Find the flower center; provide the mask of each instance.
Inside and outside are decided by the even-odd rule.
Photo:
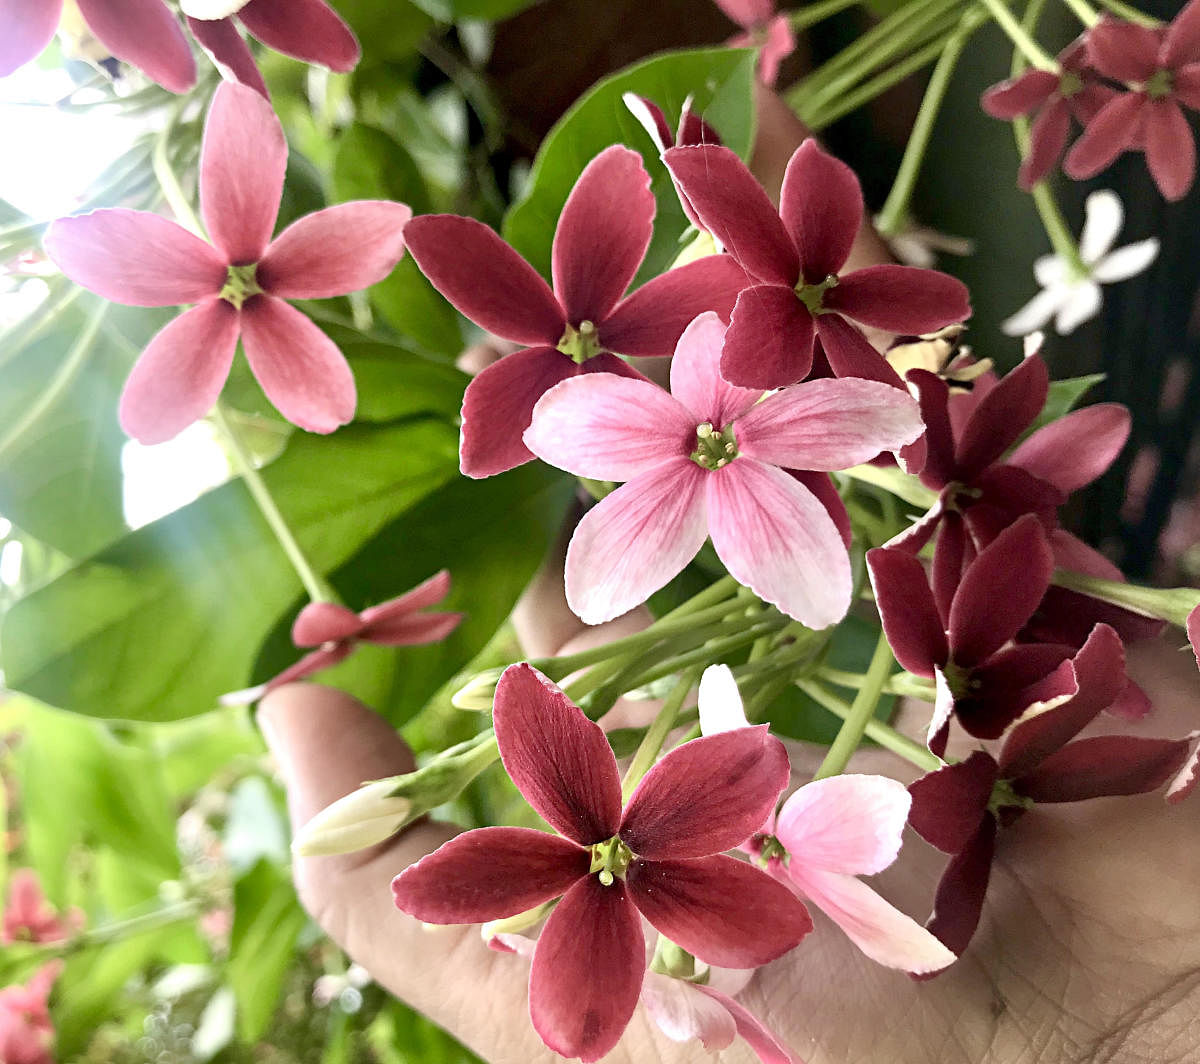
[[[1170,95],[1173,90],[1173,72],[1168,69],[1159,69],[1144,83],[1143,89],[1150,98],[1160,98]]]
[[[705,422],[697,426],[696,431],[697,442],[696,449],[689,457],[704,469],[715,470],[723,467],[738,456],[732,425],[722,430],[716,430],[711,423]]]
[[[1032,808],[1035,804],[1033,799],[1017,794],[1008,780],[997,780],[993,787],[992,793],[989,799],[988,807],[991,812],[996,813],[1007,807],[1016,807],[1022,809]]]
[[[1060,77],[1059,90],[1059,95],[1064,98],[1070,98],[1082,91],[1084,84],[1083,79],[1076,73],[1069,71],[1063,71]]]
[[[595,324],[589,320],[584,320],[576,327],[569,323],[556,347],[559,351],[569,356],[576,364],[581,364],[601,353],[602,349]]]
[[[633,852],[617,837],[615,836],[605,842],[596,844],[591,847],[591,864],[588,873],[597,873],[601,884],[605,886],[611,886],[616,878],[624,874],[633,857]]]
[[[830,274],[822,281],[816,284],[798,283],[795,287],[795,293],[814,317],[823,312],[823,298],[826,291],[837,286],[839,282],[837,275]]]
[[[259,286],[256,280],[257,263],[243,265],[230,265],[227,270],[227,279],[219,295],[233,305],[239,311],[246,299],[263,291]]]
[[[764,869],[772,859],[778,859],[786,865],[791,855],[778,838],[772,834],[756,833],[751,840],[750,848],[754,852],[756,861]]]

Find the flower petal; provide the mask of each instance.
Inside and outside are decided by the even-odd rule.
[[[561,895],[589,873],[590,853],[568,840],[529,828],[487,827],[460,834],[395,877],[391,886],[396,907],[424,922],[438,924],[479,923],[515,915]]]
[[[706,313],[697,317],[688,327],[680,338],[670,370],[671,394],[694,415],[693,431],[697,422],[709,422],[718,429],[722,429],[750,409],[761,396],[761,389],[741,388],[727,382],[720,372],[722,352],[727,330],[715,313]]]
[[[759,53],[759,82],[769,88],[774,87],[781,62],[796,49],[796,39],[789,20],[785,15],[778,15],[767,24],[765,40]]]
[[[1039,114],[1033,124],[1030,133],[1030,149],[1019,170],[1018,183],[1023,190],[1028,191],[1051,172],[1063,153],[1070,130],[1071,109],[1067,100],[1058,99],[1047,105]]]
[[[535,948],[530,977],[530,1013],[534,1028],[548,1047],[565,1057],[591,1062],[607,1054],[619,1039],[636,1008],[646,966],[645,947],[640,921],[624,883],[618,879],[605,888],[595,876],[587,876],[570,889],[551,914]]]
[[[1180,106],[1173,98],[1150,100],[1145,108],[1143,132],[1147,165],[1155,182],[1165,199],[1172,202],[1181,199],[1192,185],[1196,169],[1196,147],[1190,125]]]
[[[675,139],[662,109],[650,98],[626,91],[622,96],[622,101],[633,116],[646,132],[660,155],[674,144]]]
[[[267,692],[290,683],[299,681],[333,666],[348,658],[355,648],[355,643],[348,641],[334,644],[328,647],[322,646],[312,651],[271,679],[259,688],[254,688],[241,692],[235,692],[223,698],[222,704],[231,705],[241,705],[257,701]]]
[[[620,838],[638,855],[654,860],[697,858],[735,848],[758,830],[773,808],[790,775],[789,761],[781,743],[769,735],[766,724],[702,737],[680,745],[650,769],[632,795],[621,822]]]
[[[1124,212],[1120,198],[1111,190],[1105,189],[1090,193],[1085,204],[1085,220],[1079,243],[1079,253],[1084,262],[1090,265],[1099,261],[1112,247],[1123,224]]]
[[[596,156],[584,169],[565,202],[555,233],[552,251],[553,286],[569,322],[577,326],[586,319],[597,325],[609,315],[631,282],[649,246],[656,203],[640,154],[620,145],[612,145]]]
[[[998,768],[994,759],[984,751],[977,750],[964,760],[933,771],[910,784],[908,790],[913,799],[908,822],[927,842],[946,853],[958,853],[967,848],[978,829],[982,817],[987,816],[987,809],[998,774]]]
[[[125,384],[120,401],[119,416],[123,430],[141,443],[152,444],[166,441],[203,416],[215,403],[228,376],[234,355],[239,327],[238,313],[226,301],[215,299],[199,305],[170,322],[151,341],[136,363]]]
[[[697,693],[697,705],[702,735],[707,736],[750,727],[736,682],[728,665],[716,664],[707,667],[702,674]]]
[[[244,304],[241,313],[243,347],[251,368],[268,398],[285,418],[307,431],[326,434],[353,419],[356,402],[356,392],[352,372],[338,347],[304,314],[282,301],[270,296],[255,296]]]
[[[249,264],[259,261],[274,229],[281,197],[288,152],[282,129],[269,102],[252,88],[226,81],[217,88],[205,127],[200,162],[200,208],[209,236],[230,264]]]
[[[798,253],[803,281],[818,285],[831,275],[837,275],[846,262],[862,221],[863,199],[859,181],[850,167],[821,149],[817,141],[810,137],[798,148],[789,161],[782,184],[780,216]]]
[[[1105,16],[1087,32],[1088,61],[1101,73],[1117,81],[1142,82],[1151,77],[1159,66],[1159,53],[1161,37],[1155,30],[1126,21]]]
[[[1168,782],[1188,761],[1191,743],[1187,738],[1175,740],[1117,735],[1107,735],[1075,741],[1047,757],[1033,770],[1011,784],[1016,792],[1037,802],[1071,802],[1106,796],[1139,794],[1154,790]]]
[[[1063,163],[1063,172],[1075,179],[1086,179],[1094,176],[1106,168],[1123,152],[1137,146],[1148,100],[1143,94],[1127,92],[1116,96],[1106,104],[1087,125],[1083,133],[1067,154]]]
[[[717,553],[735,579],[806,626],[819,630],[843,618],[850,604],[851,579],[848,555],[832,518],[812,493],[780,469],[742,456],[723,468],[710,473],[706,484],[710,534]]]
[[[118,208],[100,210],[55,220],[44,235],[46,253],[72,281],[112,301],[132,306],[169,306],[199,302],[217,296],[226,280],[226,264],[213,247],[172,221],[152,213]]]
[[[239,10],[238,17],[253,36],[272,49],[306,62],[320,64],[338,72],[348,72],[356,66],[361,54],[357,39],[349,27],[332,8],[321,0],[251,0]]]
[[[1200,667],[1200,604],[1189,612],[1185,623],[1187,636],[1198,665]]]
[[[823,305],[863,324],[899,333],[914,335],[933,332],[970,316],[969,292],[961,281],[937,271],[889,264],[866,267],[841,277],[837,286],[827,290]]]
[[[188,16],[187,22],[192,35],[210,57],[224,78],[245,85],[269,100],[269,92],[247,44],[238,31],[232,19],[203,20]]]
[[[58,25],[61,14],[61,0],[0,0],[0,24],[6,28],[0,43],[0,77],[5,77],[41,53],[53,37]]]
[[[146,75],[171,92],[185,93],[196,83],[196,69],[191,50],[175,15],[159,0],[78,0],[79,10],[91,31],[114,56],[142,70]]]
[[[989,880],[997,827],[995,817],[986,813],[971,839],[961,852],[951,858],[939,882],[932,915],[926,925],[929,931],[956,954],[961,956],[977,928]]]
[[[735,431],[739,452],[770,464],[806,470],[831,471],[844,469],[867,461],[884,451],[893,451],[915,440],[924,431],[918,406],[908,393],[879,382],[848,378],[815,380],[773,393],[738,420]]]
[[[844,502],[831,478],[827,473],[791,469],[786,471],[816,497],[832,519],[839,532],[844,546],[849,551],[852,541],[852,527],[850,518]]]
[[[1021,443],[1006,461],[1006,465],[1016,466],[1049,483],[1068,495],[1098,478],[1115,460],[1129,436],[1131,423],[1129,410],[1120,404],[1105,403],[1074,411],[1038,430]]]
[[[1127,279],[1145,270],[1157,258],[1160,248],[1159,239],[1151,237],[1117,249],[1106,256],[1093,268],[1092,279],[1102,284],[1107,284]]]
[[[450,593],[451,577],[448,570],[442,569],[411,589],[392,599],[363,610],[359,616],[365,627],[386,623],[396,618],[439,603]]]
[[[875,548],[866,552],[869,572],[882,624],[892,650],[902,667],[918,676],[931,677],[935,666],[944,666],[949,658],[949,647],[944,629],[924,567],[917,557],[900,548]]]
[[[455,630],[465,617],[463,613],[430,613],[406,614],[375,623],[361,633],[361,640],[380,646],[403,646],[422,645],[439,642]]]
[[[1007,120],[1030,113],[1059,91],[1060,77],[1053,72],[1037,69],[1029,69],[1018,77],[993,85],[984,92],[980,101],[982,109],[990,116]]]
[[[404,254],[404,226],[412,217],[412,210],[404,204],[382,201],[356,201],[317,211],[302,218],[288,227],[270,244],[257,269],[256,278],[262,289],[280,298],[295,299],[318,299],[342,295],[373,285],[387,276]]]
[[[630,481],[605,498],[584,516],[573,534],[566,556],[565,586],[568,605],[587,624],[599,624],[627,612],[672,579],[696,555],[708,534],[703,477],[710,475],[689,458],[672,458]]]
[[[827,313],[817,316],[816,327],[821,348],[832,372],[839,377],[853,377],[884,382],[901,389],[904,385],[895,371],[886,360],[868,341],[857,327],[839,314]]]
[[[774,16],[775,12],[773,0],[713,0],[731,21],[746,29],[764,25]]]
[[[298,614],[293,624],[291,634],[292,642],[299,647],[316,647],[326,642],[341,640],[358,633],[364,625],[358,614],[340,604],[331,602],[310,602]]]
[[[800,1058],[793,1053],[756,1017],[733,998],[711,986],[698,986],[694,989],[699,993],[714,999],[732,1016],[738,1033],[753,1050],[761,1064],[803,1064]]]
[[[408,250],[431,283],[461,313],[483,329],[505,339],[532,345],[558,345],[567,322],[556,297],[541,276],[490,228],[474,219],[450,215],[425,215],[408,222],[404,234]]]
[[[1049,376],[1044,361],[1037,355],[1028,357],[990,390],[977,405],[961,433],[956,448],[956,460],[959,478],[969,483],[1007,450],[1034,420],[1044,405],[1048,394]]]
[[[494,704],[494,721],[497,741],[506,771],[531,806],[556,830],[586,847],[616,836],[621,819],[621,788],[616,762],[603,731],[583,714],[556,685],[527,663],[506,668],[497,685]]]
[[[1162,66],[1173,68],[1200,60],[1200,4],[1188,3],[1176,15],[1167,27],[1162,42],[1159,60]]]
[[[705,145],[673,148],[664,154],[664,160],[706,227],[738,262],[761,282],[791,287],[799,278],[799,262],[796,251],[780,218],[765,192],[734,152],[721,146]]]
[[[1007,336],[1024,336],[1044,327],[1055,315],[1069,298],[1071,290],[1066,285],[1054,285],[1039,292],[1021,308],[1001,323],[1001,331]]]
[[[628,869],[626,881],[634,904],[658,931],[706,963],[727,967],[748,968],[771,962],[798,944],[812,929],[811,916],[792,892],[756,867],[722,854],[683,861],[649,861],[636,858]]]
[[[711,1053],[728,1047],[737,1035],[737,1027],[731,1014],[718,997],[704,994],[699,986],[685,980],[672,978],[649,970],[645,976],[641,992],[641,1002],[660,1030],[673,1041],[684,1042],[698,1038],[706,1050]]]
[[[719,370],[724,378],[741,386],[762,390],[784,386],[802,379],[811,372],[814,328],[812,316],[791,288],[772,285],[755,285],[739,293],[725,341]]]

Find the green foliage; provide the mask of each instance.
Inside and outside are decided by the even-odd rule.
[[[465,19],[498,20],[506,18],[534,5],[540,0],[415,0],[417,6],[439,21],[449,23]]]
[[[1051,381],[1047,398],[1042,410],[1029,429],[1027,435],[1069,413],[1092,387],[1104,380],[1106,375],[1101,372],[1077,377]]]

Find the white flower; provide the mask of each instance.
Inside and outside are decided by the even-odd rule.
[[[907,222],[897,233],[887,233],[880,229],[880,234],[892,255],[902,264],[927,269],[936,268],[938,252],[960,256],[968,256],[974,253],[975,243],[971,239],[943,233],[930,227]],[[873,223],[879,228],[880,216],[876,215]]]
[[[1159,249],[1158,239],[1150,238],[1110,251],[1123,222],[1123,208],[1117,195],[1110,190],[1101,190],[1088,196],[1085,206],[1085,222],[1080,241],[1080,255],[1087,272],[1080,277],[1065,260],[1056,255],[1041,256],[1034,264],[1035,277],[1042,289],[1033,299],[1000,326],[1006,335],[1019,336],[1040,328],[1053,318],[1057,333],[1067,334],[1099,312],[1102,302],[1101,285],[1127,279],[1146,269],[1156,257]]]

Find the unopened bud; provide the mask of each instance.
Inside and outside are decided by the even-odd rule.
[[[555,901],[550,901],[510,917],[486,922],[481,925],[480,932],[485,944],[494,949],[499,948],[493,941],[497,936],[515,934],[534,926],[545,918],[554,907]],[[502,946],[499,951],[505,951]]]
[[[474,677],[451,697],[451,705],[461,710],[480,712],[486,712],[492,709],[497,684],[503,669],[498,668],[482,671]]]
[[[394,778],[367,783],[319,812],[303,827],[292,843],[293,852],[299,856],[317,856],[347,853],[379,843],[390,837],[409,821],[413,806],[411,799],[392,794],[396,787]]]

